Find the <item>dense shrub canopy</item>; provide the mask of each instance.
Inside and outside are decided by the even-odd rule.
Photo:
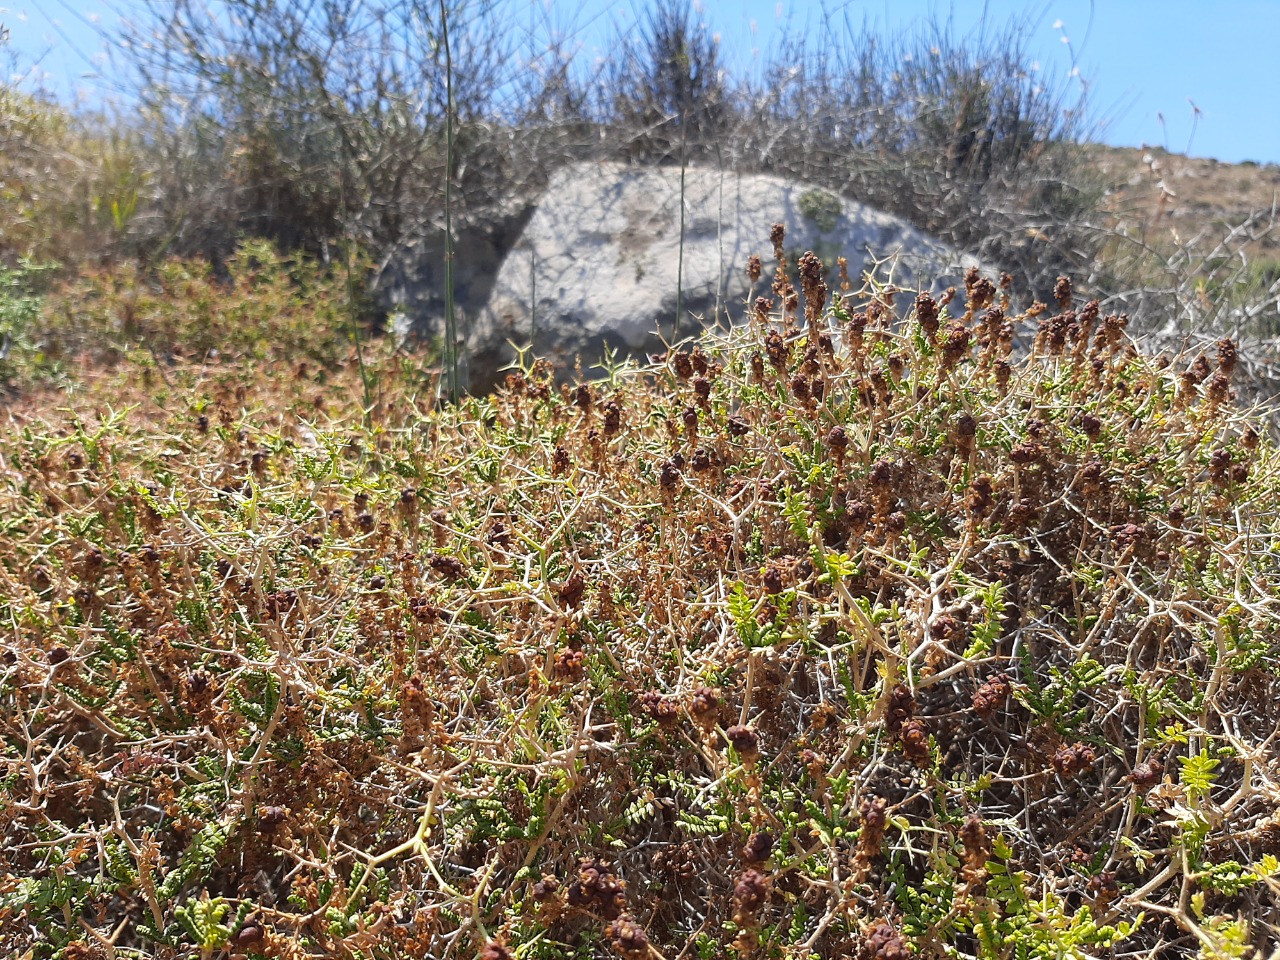
[[[532,957],[755,956],[978,957],[1241,956],[1279,931],[1276,611],[1280,529],[1277,449],[1231,401],[1235,345],[1169,361],[1136,352],[1124,324],[1058,283],[1056,304],[1017,313],[1006,290],[978,277],[943,304],[878,287],[832,290],[809,259],[736,335],[682,345],[652,366],[558,388],[538,363],[515,372],[499,394],[435,411],[415,365],[376,346],[364,356],[375,390],[366,407],[353,364],[282,348],[275,318],[289,313],[288,266],[259,253],[257,281],[227,288],[171,270],[185,296],[144,301],[129,284],[105,278],[51,300],[51,311],[95,325],[134,301],[132,347],[69,369],[62,392],[21,402],[1,443],[0,773],[10,800],[0,812],[0,930],[19,955],[102,956],[104,937],[141,955]],[[183,301],[245,325],[239,348],[222,356],[184,347]],[[333,297],[340,281],[313,275],[308,296]],[[797,318],[792,283],[804,287],[808,316]],[[327,313],[316,325],[337,335],[343,318]]]

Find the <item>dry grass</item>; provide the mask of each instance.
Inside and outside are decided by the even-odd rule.
[[[20,258],[38,261],[89,262],[134,252],[131,234],[138,226],[139,200],[146,206],[147,175],[141,153],[142,136],[125,125],[90,115],[73,115],[51,102],[0,83],[0,265],[13,266]],[[0,36],[0,60],[5,50]]]
[[[1231,399],[1234,345],[1168,362],[1137,353],[1123,327],[1059,286],[1060,305],[1016,313],[1005,292],[979,279],[943,306],[871,285],[838,296],[810,266],[802,318],[782,284],[738,334],[685,345],[660,362],[561,389],[538,364],[513,373],[504,392],[434,411],[432,381],[383,342],[366,346],[380,404],[367,412],[349,355],[299,356],[287,332],[310,329],[298,343],[341,342],[340,280],[313,274],[310,288],[263,253],[260,280],[227,290],[195,276],[151,299],[137,280],[109,275],[51,295],[45,322],[116,344],[65,363],[57,386],[24,386],[0,444],[1,776],[9,801],[0,813],[0,942],[16,956],[669,957],[1245,957],[1279,933],[1280,775],[1275,758],[1280,475],[1276,447]],[[240,331],[241,347],[216,356],[189,344],[209,321]]]
[[[1247,163],[1232,164],[1167,152],[1159,148],[1135,149],[1094,145],[1087,147],[1086,158],[1104,180],[1113,185],[1101,207],[1132,226],[1133,233],[1164,234],[1157,242],[1180,243],[1202,232],[1221,232],[1258,214],[1270,212],[1280,200],[1280,165]],[[1280,236],[1270,234],[1247,252],[1255,258],[1274,258],[1280,255]]]

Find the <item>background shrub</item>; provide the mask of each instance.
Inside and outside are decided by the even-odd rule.
[[[515,12],[505,4],[353,6],[339,17],[287,4],[232,1],[216,18],[184,3],[163,10],[155,32],[131,37],[127,45],[161,129],[156,144],[171,175],[161,190],[177,237],[191,248],[228,246],[236,231],[246,230],[316,251],[338,236],[354,237],[380,259],[405,239],[441,228],[445,117],[443,43],[447,25],[454,54],[458,189],[462,221],[483,219],[511,197],[538,188],[560,163],[594,157],[665,163],[696,163],[796,177],[903,215],[934,234],[1012,268],[1047,296],[1057,269],[1087,259],[1097,242],[1079,229],[1101,194],[1077,162],[1072,142],[1088,132],[1078,98],[1031,72],[1025,46],[1029,25],[1020,21],[975,40],[939,26],[886,38],[849,23],[817,42],[789,37],[770,53],[759,77],[735,76],[725,67],[710,28],[679,0],[660,0],[642,14],[638,28],[617,36],[603,67],[583,63],[554,34],[533,24],[525,39],[510,27]]]
[[[21,259],[75,262],[127,256],[134,252],[139,229],[137,215],[152,199],[149,175],[141,155],[142,137],[127,125],[99,116],[69,113],[49,100],[0,84],[0,261],[12,267]]]
[[[1115,209],[1092,153],[1089,105],[1070,77],[1057,84],[1034,70],[1027,46],[1034,22],[1020,18],[963,35],[940,21],[890,35],[848,18],[830,21],[820,38],[791,34],[763,53],[759,69],[737,72],[726,64],[710,26],[681,0],[658,0],[640,13],[635,28],[616,32],[604,63],[587,62],[575,32],[506,2],[357,4],[341,9],[270,1],[233,0],[214,9],[187,3],[152,6],[154,19],[125,33],[117,50],[134,72],[140,122],[75,115],[7,87],[4,92],[4,253],[12,266],[20,254],[69,261],[118,256],[204,255],[220,272],[244,235],[327,259],[354,242],[370,257],[372,279],[409,244],[444,255],[444,183],[452,185],[454,232],[509,226],[560,164],[593,158],[655,163],[692,163],[789,176],[892,212],[1012,273],[1029,296],[1048,302],[1056,276],[1067,270],[1140,329],[1170,342],[1228,333],[1250,344],[1258,393],[1270,392],[1280,292],[1258,238],[1276,233],[1271,213],[1172,238],[1149,230],[1152,214]],[[452,52],[454,158],[447,157],[445,32]]]

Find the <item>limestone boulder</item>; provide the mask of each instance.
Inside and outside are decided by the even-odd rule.
[[[534,355],[548,358],[567,372],[579,358],[586,373],[611,350],[622,356],[644,356],[705,326],[744,321],[748,299],[768,292],[774,262],[769,238],[773,222],[785,224],[788,260],[811,249],[833,270],[837,256],[845,255],[852,278],[892,257],[878,272],[905,289],[938,288],[959,283],[965,269],[978,263],[900,219],[808,185],[776,177],[689,167],[682,176],[679,167],[634,167],[614,162],[569,165],[555,174],[499,266],[484,300],[464,310],[466,378],[473,390],[485,390],[501,378],[501,369],[514,359],[516,346],[532,345]],[[754,291],[744,270],[751,254],[760,254],[766,272]]]

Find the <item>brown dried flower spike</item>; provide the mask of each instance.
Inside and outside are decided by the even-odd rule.
[[[814,324],[821,316],[827,300],[827,286],[822,262],[811,250],[801,256],[799,263],[800,273],[805,300],[805,317],[810,324]]]
[[[707,687],[700,687],[693,693],[689,709],[692,716],[699,726],[708,729],[715,727],[720,703],[720,696],[717,690]]]
[[[900,934],[886,921],[878,921],[868,932],[865,943],[865,955],[871,960],[911,960],[911,952]]]
[[[774,846],[774,839],[769,833],[761,832],[752,835],[742,849],[741,854],[744,861],[751,864],[757,864],[765,862],[769,858]]]
[[[1007,674],[1001,673],[991,677],[975,691],[972,702],[975,713],[984,718],[988,718],[995,714],[1005,703],[1012,691],[1010,680]]]
[[[1092,747],[1081,742],[1070,745],[1062,745],[1053,753],[1052,762],[1054,770],[1065,779],[1071,779],[1090,767],[1096,760],[1096,754]]]
[[[623,916],[613,921],[610,925],[607,932],[614,950],[629,960],[640,960],[650,954],[650,941],[644,929],[631,917]]]
[[[755,869],[746,869],[739,878],[734,888],[735,918],[740,924],[759,911],[768,897],[769,887],[768,878]]]
[[[625,905],[624,884],[599,861],[593,858],[580,860],[578,878],[568,887],[567,896],[569,905],[593,912],[607,920],[615,920],[621,916]]]
[[[986,864],[991,852],[991,847],[982,818],[972,813],[959,830],[959,835],[964,851],[964,860],[963,875],[966,882],[973,884],[981,881],[986,876]]]
[[[927,293],[920,293],[915,299],[915,311],[917,320],[930,343],[936,337],[939,329],[939,306],[935,299]]]
[[[749,726],[743,725],[735,725],[725,731],[726,740],[746,763],[751,763],[759,757],[759,738],[757,732]]]

